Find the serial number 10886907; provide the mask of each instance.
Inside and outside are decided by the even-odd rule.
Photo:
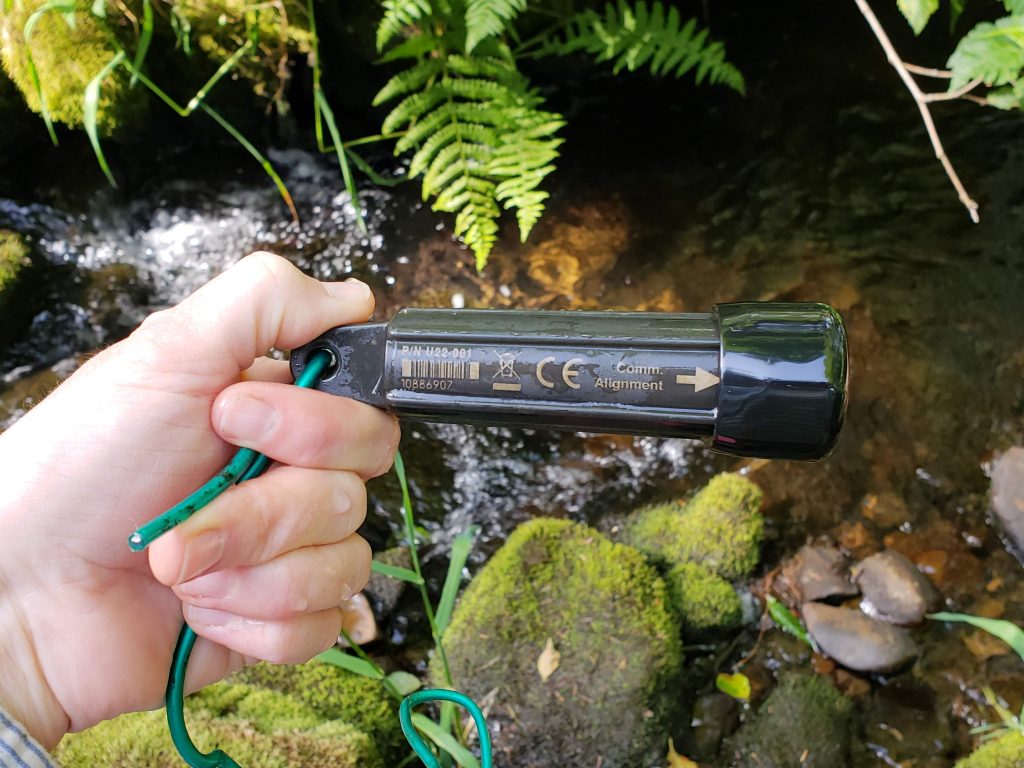
[[[402,388],[416,390],[439,391],[444,391],[451,390],[455,384],[454,380],[414,378],[401,378],[401,384]]]

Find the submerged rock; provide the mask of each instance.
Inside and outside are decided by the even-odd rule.
[[[940,600],[940,596],[930,580],[916,568],[911,561],[897,552],[888,550],[870,556],[853,567],[853,580],[860,589],[863,596],[861,607],[868,615],[892,623],[906,625],[919,623],[929,611],[935,610]]]
[[[801,610],[808,632],[821,650],[837,662],[852,670],[867,672],[885,672],[895,670],[915,657],[918,650],[908,630],[873,618],[855,609],[839,608],[819,603],[805,603]]]
[[[956,763],[955,768],[1024,768],[1024,732],[1009,732],[1000,738],[984,743],[968,757]]]
[[[992,474],[992,509],[1017,550],[1018,557],[1024,557],[1024,447],[1015,446],[1011,448],[1000,456],[994,464]]]
[[[715,477],[694,498],[684,505],[672,503],[652,507],[639,511],[627,521],[624,536],[626,542],[636,547],[655,562],[670,567],[683,563],[697,563],[726,579],[738,579],[750,573],[758,562],[760,545],[763,538],[764,522],[759,510],[763,494],[756,485],[738,474],[724,473]]]
[[[397,754],[397,716],[393,705],[379,706],[381,684],[317,662],[293,668],[278,667],[272,676],[276,681],[288,675],[295,683],[289,692],[271,690],[255,683],[223,682],[209,686],[186,701],[188,728],[202,750],[219,747],[245,768],[285,768],[294,765],[340,768],[386,768]],[[64,739],[57,754],[62,765],[72,768],[100,765],[121,768],[144,765],[153,768],[178,768],[182,760],[171,742],[163,710],[125,715]],[[320,692],[335,700],[331,707],[314,701]],[[323,688],[328,679],[337,683],[337,687]],[[260,677],[258,672],[246,677],[253,679]]]
[[[791,564],[792,581],[803,601],[816,601],[834,597],[843,597],[857,594],[857,589],[850,581],[847,562],[841,552],[835,547],[815,546],[804,546],[798,552]]]
[[[852,704],[821,677],[792,673],[783,677],[778,687],[771,693],[757,712],[726,744],[723,756],[738,768],[836,768],[850,764]]]
[[[374,571],[371,575],[364,591],[371,597],[377,617],[382,621],[393,612],[405,588],[406,582]],[[411,557],[407,547],[393,547],[374,554],[374,559],[385,564],[405,568],[412,568]]]
[[[723,740],[733,732],[739,724],[740,712],[737,700],[717,691],[699,697],[694,704],[691,724],[694,747],[694,756],[699,760],[711,760],[717,757]]]
[[[664,582],[636,549],[611,542],[594,529],[567,521],[539,518],[521,525],[472,581],[457,606],[444,640],[455,686],[477,699],[496,696],[489,718],[502,762],[511,765],[548,765],[554,756],[560,765],[632,766],[649,764],[664,755],[666,728],[675,707],[674,684],[681,669],[682,654],[677,619],[670,607]],[[546,680],[537,669],[542,652],[548,657]],[[436,658],[431,669],[436,685],[444,680]],[[548,643],[559,656],[553,671]]]

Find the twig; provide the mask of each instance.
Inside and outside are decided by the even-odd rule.
[[[935,127],[928,105],[928,100],[912,77],[907,66],[899,57],[893,45],[866,0],[854,0],[861,13],[867,21],[886,54],[888,60],[900,77],[916,102],[936,156],[945,170],[947,175],[958,194],[960,200],[967,210],[973,222],[978,223],[980,219],[978,211],[979,206],[968,194],[946,154]]]
[[[948,70],[943,70],[915,65],[910,63],[904,62],[904,66],[909,72],[928,77],[939,79],[952,79],[953,75],[952,71]]]
[[[923,97],[926,102],[931,102],[952,100],[959,99],[963,97],[983,83],[983,78],[978,77],[954,91],[924,94]]]

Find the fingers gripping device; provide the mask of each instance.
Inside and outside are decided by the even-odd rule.
[[[296,384],[364,402],[413,420],[516,426],[642,435],[701,438],[714,450],[739,456],[808,460],[824,458],[835,446],[844,418],[849,367],[845,328],[837,312],[827,305],[810,303],[735,303],[718,305],[708,314],[402,309],[391,321],[334,328],[291,354],[291,366]],[[265,472],[271,460],[249,449],[241,449],[223,470],[197,491],[132,534],[128,546],[137,551],[185,520],[229,487]],[[184,760],[194,768],[239,768],[221,749],[204,755],[190,740],[184,721],[183,695],[186,667],[197,636],[185,625],[174,653],[166,697],[170,733]],[[400,713],[404,734],[426,767],[437,768],[438,762],[411,722],[411,707],[429,701],[449,701],[467,707],[478,725],[482,768],[491,767],[491,745],[482,715],[472,700],[456,691],[416,691],[403,701]]]

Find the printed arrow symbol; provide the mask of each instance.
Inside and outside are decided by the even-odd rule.
[[[714,374],[699,367],[696,367],[694,375],[689,375],[677,374],[675,383],[684,385],[689,384],[694,386],[694,393],[698,392],[715,385],[719,384],[720,378]]]

